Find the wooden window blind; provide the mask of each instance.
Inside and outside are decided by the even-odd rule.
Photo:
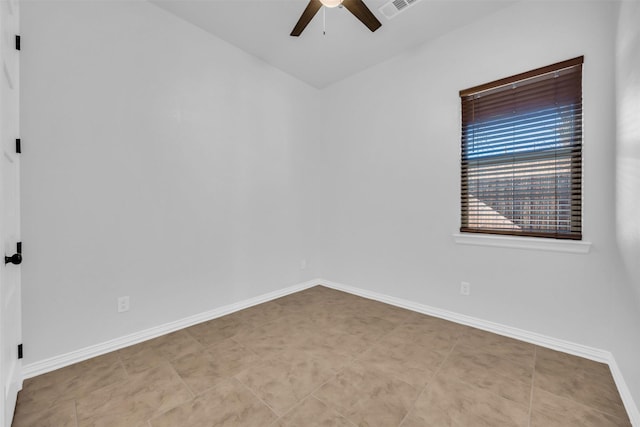
[[[461,232],[485,233],[581,240],[582,236],[582,73],[583,56],[465,90],[460,91],[462,108],[461,193]]]

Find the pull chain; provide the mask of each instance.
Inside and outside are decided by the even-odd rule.
[[[326,7],[323,7],[323,35],[326,36]]]

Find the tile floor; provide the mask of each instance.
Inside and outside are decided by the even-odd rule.
[[[605,365],[319,286],[301,292],[27,380],[19,396],[13,427],[82,427],[309,426],[456,426],[598,427],[631,426],[607,365]]]

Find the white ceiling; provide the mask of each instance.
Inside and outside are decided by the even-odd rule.
[[[322,9],[315,16],[300,37],[290,37],[290,33],[309,0],[150,0],[156,5],[315,87],[322,88],[392,57],[408,49],[434,39],[455,29],[512,4],[516,0],[422,0],[390,20],[385,17],[377,10],[389,0],[363,0],[382,23],[382,27],[373,34],[345,8]],[[323,9],[326,11],[326,35],[323,35]]]

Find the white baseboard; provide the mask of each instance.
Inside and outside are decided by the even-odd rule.
[[[611,372],[621,397],[630,419],[632,426],[636,427],[640,427],[640,411],[634,400],[617,363],[614,356],[611,354],[611,358],[608,362]]]
[[[563,340],[446,310],[391,296],[322,279],[315,279],[205,312],[81,349],[22,366],[22,377],[26,379],[104,354],[212,319],[216,318],[293,293],[315,286],[320,285],[388,304],[462,324],[552,349],[608,364],[630,419],[633,426],[640,427],[640,413],[620,370],[611,352]]]
[[[231,304],[171,322],[97,344],[64,354],[28,364],[22,366],[22,379],[30,378],[39,375],[126,347],[182,329],[205,321],[213,319],[259,304],[318,285],[319,280],[312,280]]]
[[[626,410],[629,416],[632,426],[640,427],[640,413],[613,355],[611,352],[555,338],[481,319],[391,296],[322,279],[318,279],[318,284],[338,290],[399,307],[451,321],[516,339],[547,348],[571,354],[599,362],[608,364]]]
[[[610,352],[550,337],[478,318],[461,314],[454,312],[371,291],[321,279],[320,284],[335,289],[399,307],[469,326],[545,347],[582,357],[599,362],[607,363],[610,357]]]

